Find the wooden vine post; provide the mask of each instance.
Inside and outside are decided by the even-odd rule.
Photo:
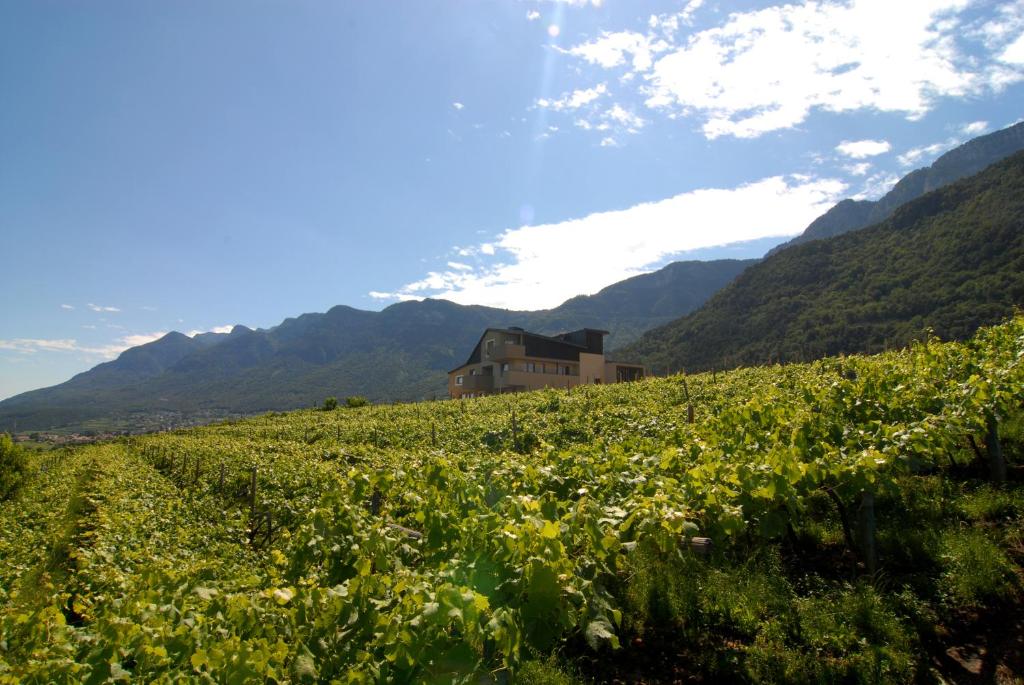
[[[694,408],[689,394],[687,381],[685,375],[683,375],[682,379],[686,403],[687,401],[687,424],[694,424]]]
[[[869,574],[874,575],[877,569],[878,562],[875,536],[876,530],[876,523],[874,507],[874,494],[869,490],[863,490],[862,495],[859,516],[861,544],[861,549],[865,565]]]
[[[513,440],[513,446],[514,450],[518,451],[519,447],[518,432],[518,427],[516,417],[515,409],[513,407],[512,413],[511,420]]]
[[[218,488],[218,492],[222,493],[224,492],[225,478],[225,465],[223,461],[220,464],[220,468]]]
[[[436,433],[436,426],[432,421],[431,426],[431,443],[432,447],[436,447],[437,442]]]
[[[257,466],[252,466],[250,474],[250,543],[255,536],[255,532],[257,525],[256,517],[257,495]]]
[[[1003,483],[1006,481],[1007,471],[1006,462],[1002,450],[999,437],[998,424],[996,418],[993,414],[989,413],[986,419],[986,445],[991,479],[997,483]]]

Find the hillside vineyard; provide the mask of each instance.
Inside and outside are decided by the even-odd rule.
[[[1008,549],[1024,515],[1020,488],[994,489],[982,482],[1007,478],[1002,452],[1019,450],[1024,379],[1024,318],[1018,317],[959,344],[927,340],[902,351],[621,384],[454,401],[281,414],[37,455],[17,496],[0,506],[0,683],[133,681],[146,682],[526,682],[549,667],[546,656],[556,649],[578,669],[612,677],[610,654],[645,654],[662,630],[695,674],[726,680],[908,682],[927,670],[927,654],[947,647],[932,631],[952,611],[998,601],[1014,588]]]

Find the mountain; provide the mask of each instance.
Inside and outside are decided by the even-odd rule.
[[[767,257],[791,246],[838,235],[870,226],[888,219],[898,207],[927,193],[977,173],[994,163],[1024,149],[1024,121],[1007,128],[971,140],[943,154],[929,167],[916,170],[903,177],[889,192],[877,201],[848,199],[842,201],[809,225],[802,234],[770,250]]]
[[[757,260],[722,260],[711,262],[680,262],[612,285],[593,295],[576,297],[550,310],[514,311],[434,300],[402,302],[375,313],[338,305],[325,313],[303,314],[264,331],[237,326],[228,334],[204,333],[191,338],[176,332],[124,352],[114,361],[104,363],[57,386],[27,392],[0,402],[0,430],[29,430],[105,428],[141,429],[246,413],[310,406],[329,396],[363,395],[375,401],[423,399],[446,394],[446,371],[462,362],[486,327],[516,325],[545,334],[586,327],[609,329],[608,347],[628,343],[645,330],[673,320],[697,307]]]
[[[931,192],[898,208],[888,219],[872,227],[830,238],[799,244],[772,255],[748,269],[696,311],[665,326],[650,331],[618,353],[661,369],[701,370],[775,361],[804,360],[843,353],[872,352],[920,338],[927,326],[943,339],[964,339],[980,326],[998,322],[1024,303],[1024,151],[995,164],[979,174]]]

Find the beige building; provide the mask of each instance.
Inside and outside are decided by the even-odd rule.
[[[483,334],[466,362],[461,366],[449,372],[449,394],[454,399],[477,397],[499,393],[526,391],[550,387],[569,388],[582,384],[598,384],[637,380],[644,377],[644,366],[605,360],[603,342],[607,330],[583,329],[554,336],[546,336],[514,328],[489,328]]]

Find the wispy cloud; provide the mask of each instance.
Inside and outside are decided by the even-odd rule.
[[[553,99],[541,98],[536,101],[537,106],[543,108],[548,108],[557,111],[569,109],[577,109],[592,102],[608,92],[606,84],[602,83],[592,88],[575,90],[571,92],[563,93],[559,98]]]
[[[210,332],[219,334],[230,333],[233,328],[233,325],[228,324],[226,325],[216,326],[207,330],[197,329],[190,330],[185,334],[189,337],[194,337],[197,335]]]
[[[857,141],[844,141],[835,147],[836,151],[845,156],[855,159],[864,159],[868,157],[875,156],[889,152],[892,148],[891,144],[887,141],[883,140],[861,140]]]
[[[74,306],[67,304],[62,304],[61,303],[60,308],[66,310],[74,310],[75,308]]]
[[[852,164],[843,166],[843,169],[854,176],[862,176],[866,175],[873,165],[868,162],[862,162],[860,163]]]
[[[95,312],[121,312],[120,308],[112,306],[107,306],[97,305],[93,303],[88,303],[87,306],[89,309]]]
[[[457,110],[462,110],[466,106],[462,103],[457,101],[452,103],[452,107]]]
[[[625,209],[597,213],[556,223],[523,226],[506,230],[494,240],[479,246],[477,253],[484,254],[486,244],[496,253],[493,262],[468,270],[456,269],[432,272],[392,293],[374,292],[371,297],[401,299],[439,297],[467,304],[479,304],[522,309],[550,308],[577,294],[592,293],[609,284],[648,270],[671,256],[686,251],[773,236],[793,236],[834,203],[847,186],[837,179],[819,179],[802,176],[774,176],[734,188],[710,188],[691,191],[660,201],[641,204]]]
[[[964,125],[960,128],[962,134],[969,136],[976,136],[985,133],[989,127],[989,123],[986,121],[976,121]]]
[[[942,141],[909,149],[905,152],[897,157],[899,164],[904,168],[923,164],[931,161],[940,154],[949,150],[957,146],[962,142],[962,138],[954,136]]]
[[[540,13],[535,10],[529,10],[526,15],[527,21],[534,21],[540,18]]]
[[[0,350],[14,352],[21,354],[52,353],[78,353],[93,359],[113,359],[126,349],[154,341],[166,335],[165,331],[144,334],[134,334],[123,336],[106,345],[89,345],[80,343],[77,339],[34,339],[28,338],[0,339]]]

